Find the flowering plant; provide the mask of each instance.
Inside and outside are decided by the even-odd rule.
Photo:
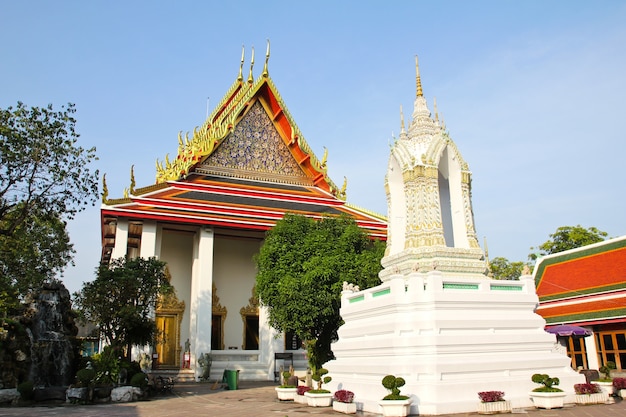
[[[613,379],[613,387],[616,389],[626,389],[626,378],[620,377]]]
[[[338,402],[345,403],[352,403],[354,398],[354,393],[350,391],[346,390],[339,390],[334,393],[334,400]]]
[[[504,397],[505,393],[501,391],[487,391],[483,392],[479,392],[478,395],[482,403],[483,402],[493,402],[504,401]]]
[[[297,387],[297,395],[304,395],[304,393],[312,389],[311,388],[307,386],[301,385]]]
[[[578,394],[589,394],[600,393],[601,389],[599,385],[598,384],[590,383],[580,383],[574,385],[575,393]]]

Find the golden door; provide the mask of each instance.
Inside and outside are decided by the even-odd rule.
[[[156,322],[158,334],[157,337],[156,352],[158,353],[157,366],[163,367],[176,366],[176,317],[168,315],[156,315]]]

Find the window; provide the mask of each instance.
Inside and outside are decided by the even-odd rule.
[[[614,362],[617,369],[624,369],[626,366],[626,330],[619,330],[615,331],[596,332],[596,341],[598,348],[598,355],[599,363],[603,365],[610,361]]]
[[[588,369],[587,355],[585,347],[585,338],[581,337],[569,337],[567,347],[567,353],[571,360],[571,365],[573,369],[578,369],[580,366],[584,369]]]
[[[211,335],[211,350],[224,350],[223,337],[223,322],[225,318],[223,315],[217,314],[212,314]]]
[[[244,318],[245,328],[244,344],[243,349],[246,350],[259,350],[259,317],[255,316],[249,315]]]

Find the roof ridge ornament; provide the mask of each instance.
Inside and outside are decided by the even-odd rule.
[[[262,73],[262,77],[265,78],[267,78],[269,74],[268,71],[268,63],[270,55],[270,41],[271,40],[267,39],[267,44],[265,61],[264,68]]]
[[[237,76],[237,81],[241,82],[242,80],[243,82],[243,74],[242,74],[244,62],[245,52],[245,47],[246,46],[242,45],[242,50],[241,59],[238,77]]]
[[[437,104],[436,97],[433,97],[433,105],[435,117],[435,122],[438,126],[439,124],[439,120]]]
[[[252,46],[251,59],[250,67],[250,71],[249,75],[248,80],[247,80],[249,84],[253,84],[254,80],[253,75],[254,57],[254,46]]]
[[[419,56],[415,55],[416,76],[416,97],[423,97],[423,93],[422,88],[420,75],[419,70],[418,61],[418,57]]]

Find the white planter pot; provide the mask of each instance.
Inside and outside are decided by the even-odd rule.
[[[564,406],[564,399],[567,393],[563,392],[532,392],[528,395],[530,395],[536,408],[542,408],[546,409],[561,408]]]
[[[405,417],[409,415],[411,399],[405,400],[382,400],[378,402],[384,417]]]
[[[604,391],[600,393],[588,394],[579,394],[575,395],[575,403],[583,405],[594,404],[603,404],[608,402],[609,396]]]
[[[333,395],[332,393],[317,393],[305,392],[305,396],[307,399],[307,405],[314,407],[330,407],[332,403]]]
[[[294,397],[294,402],[297,403],[304,404],[308,404],[308,400],[306,396],[305,395],[301,395],[295,394]]]
[[[593,381],[593,383],[599,385],[603,392],[605,392],[608,396],[612,396],[614,393],[614,389],[612,381],[608,382],[604,381]]]
[[[477,409],[478,414],[491,414],[504,413],[508,413],[512,412],[510,401],[504,400],[505,401],[486,402],[482,402],[478,403],[478,411]]]
[[[335,401],[334,400],[332,404],[333,410],[343,413],[348,414],[356,414],[357,409],[356,404],[357,403],[346,403]]]
[[[619,394],[622,399],[626,399],[626,389],[620,389],[619,392]]]
[[[282,401],[293,401],[295,396],[297,392],[297,388],[290,388],[276,387],[275,389],[279,400]]]

